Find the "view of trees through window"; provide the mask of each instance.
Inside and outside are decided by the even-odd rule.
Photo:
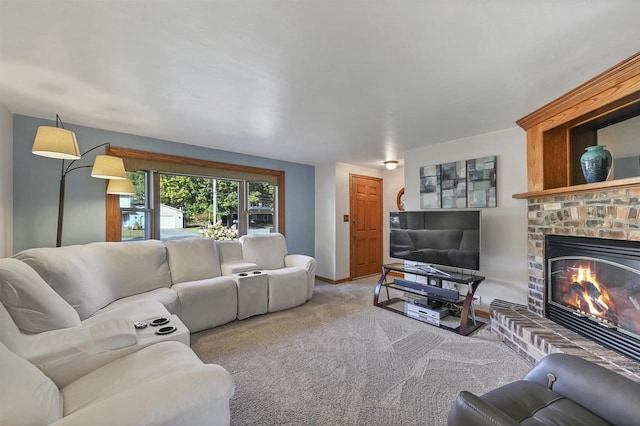
[[[122,213],[122,240],[151,238],[149,226],[152,214],[154,220],[159,221],[160,236],[162,240],[202,235],[208,235],[220,238],[236,237],[243,233],[264,233],[273,232],[276,200],[276,186],[265,182],[254,182],[159,173],[159,212],[153,212],[153,201],[149,199],[149,172],[128,172],[136,192],[131,196],[122,196],[120,205]],[[239,202],[244,195],[244,204]]]
[[[180,210],[184,213],[184,227],[198,227],[221,220],[228,226],[233,226],[233,215],[237,221],[238,201],[238,182],[234,181],[186,176],[160,174],[160,200],[161,204]]]

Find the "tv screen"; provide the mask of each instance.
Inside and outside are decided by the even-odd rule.
[[[390,213],[390,257],[403,260],[414,261],[420,264],[435,265],[472,270],[480,270],[480,231],[481,215],[479,210],[443,210],[441,211],[403,211]]]

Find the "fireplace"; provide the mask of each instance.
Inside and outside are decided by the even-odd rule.
[[[586,337],[637,361],[640,361],[640,243],[632,241],[591,238],[571,236],[547,235],[545,239],[546,290],[545,305],[545,315],[550,319]]]

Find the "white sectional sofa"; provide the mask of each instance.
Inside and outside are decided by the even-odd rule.
[[[42,382],[51,381],[60,391],[61,399],[68,402],[55,420],[63,423],[68,416],[86,420],[111,403],[100,401],[102,393],[83,405],[94,406],[96,411],[82,409],[89,417],[75,413],[74,404],[64,396],[76,394],[64,391],[70,386],[77,389],[91,388],[91,382],[105,386],[110,379],[107,371],[140,377],[139,383],[121,381],[109,386],[115,398],[152,377],[132,366],[144,361],[155,365],[151,355],[165,359],[156,351],[190,351],[189,332],[200,331],[254,315],[299,306],[312,297],[315,277],[315,258],[299,255],[288,255],[284,237],[279,234],[244,237],[239,241],[215,241],[211,239],[192,239],[163,242],[153,241],[113,243],[95,243],[57,248],[28,249],[0,262],[0,369],[7,363],[14,365],[10,352],[19,358],[18,364],[30,364],[24,370],[39,368]],[[194,391],[194,401],[198,400],[196,393],[213,396],[208,407],[197,406],[192,413],[172,413],[178,417],[143,416],[137,424],[171,424],[180,419],[190,419],[188,424],[199,424],[198,419],[206,413],[208,424],[229,424],[229,400],[233,392],[233,381],[223,367],[210,368],[192,360],[190,370],[207,369],[206,377],[211,377],[209,390],[201,381]],[[164,316],[177,331],[159,337],[151,329],[135,330],[134,322],[145,322]],[[158,412],[191,410],[182,398],[170,401],[160,395],[157,404],[169,404]],[[165,366],[168,383],[181,382],[181,373]],[[264,277],[254,280],[258,284],[254,289],[251,282],[241,280],[239,274]],[[1,391],[0,412],[11,402]],[[103,419],[111,419],[111,413],[105,409]],[[136,413],[136,407],[130,407],[123,413]],[[0,425],[7,419],[0,416]]]

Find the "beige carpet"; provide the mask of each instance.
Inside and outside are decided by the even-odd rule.
[[[368,284],[363,282],[335,285],[317,283],[313,299],[301,307],[239,321],[192,335],[192,347],[205,362],[221,364],[235,378],[236,390],[231,402],[231,424],[240,425],[444,425],[450,405],[460,390],[483,393],[503,384],[522,378],[531,367],[527,362],[505,346],[485,326],[471,336],[464,337],[373,306],[374,278]]]

